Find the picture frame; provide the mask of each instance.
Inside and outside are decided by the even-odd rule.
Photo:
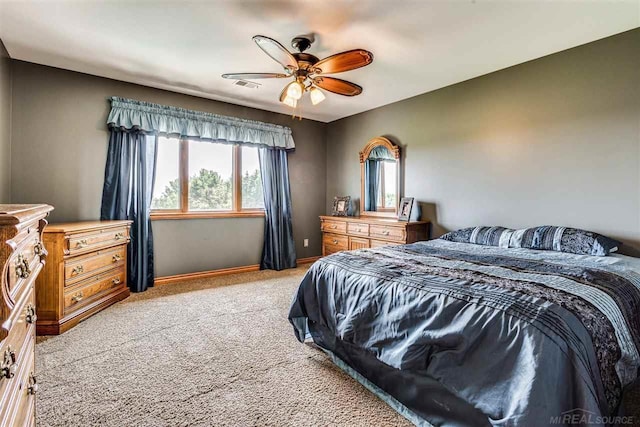
[[[332,215],[335,216],[347,216],[349,211],[351,196],[334,196]]]
[[[403,221],[409,221],[411,217],[411,212],[413,207],[414,201],[414,197],[403,197],[400,202],[398,210],[398,220]]]

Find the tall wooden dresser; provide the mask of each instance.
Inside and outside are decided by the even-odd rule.
[[[73,327],[81,321],[114,303],[128,297],[130,293],[127,283],[127,246],[131,221],[94,221],[59,224],[50,224],[46,229],[44,235],[44,243],[49,252],[49,257],[43,273],[36,282],[36,299],[38,311],[37,335],[58,335]]]
[[[53,208],[47,205],[0,205],[0,265],[2,269],[1,284],[0,320],[0,426],[35,426],[35,395],[37,391],[36,377],[34,372],[35,328],[36,319],[34,283],[44,264],[47,253],[43,246],[41,236],[46,223],[45,218]]]
[[[429,221],[404,222],[393,219],[370,217],[321,216],[322,246],[323,256],[341,251],[411,243],[428,239],[428,233]]]

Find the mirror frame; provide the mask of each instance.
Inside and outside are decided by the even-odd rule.
[[[398,212],[398,206],[401,196],[401,169],[400,148],[385,137],[375,137],[367,142],[363,150],[359,152],[361,183],[360,206],[360,216],[388,217],[393,218],[397,218]],[[366,211],[364,209],[365,179],[365,161],[368,157],[371,151],[378,146],[384,146],[391,152],[396,161],[396,204],[394,212],[388,212]]]

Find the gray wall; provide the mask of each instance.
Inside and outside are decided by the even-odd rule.
[[[11,148],[10,144],[11,138],[11,121],[12,99],[11,93],[12,89],[12,73],[11,60],[1,40],[0,41],[0,203],[9,203],[11,190],[11,176],[10,172],[11,162]]]
[[[640,30],[634,30],[406,100],[330,123],[327,132],[327,158],[331,166],[327,174],[327,211],[334,195],[350,195],[360,198],[358,152],[371,137],[387,135],[403,148],[405,160],[405,194],[436,209],[425,208],[426,216],[435,221],[434,234],[439,235],[447,230],[476,225],[500,225],[516,227],[550,224],[575,226],[601,232],[636,244],[640,241]]]
[[[50,219],[54,222],[97,219],[99,215],[108,137],[105,123],[110,106],[107,97],[119,96],[221,114],[285,125],[292,128],[297,150],[289,155],[289,161],[294,217],[294,234],[299,258],[319,255],[321,251],[318,215],[323,215],[326,178],[326,155],[325,136],[326,124],[308,120],[293,120],[288,116],[194,97],[19,61],[13,61],[13,135],[12,139],[11,192],[12,202],[21,203],[37,202],[48,203],[56,207]],[[171,220],[153,222],[157,276],[163,276],[259,263],[263,239],[263,218],[232,218],[226,219]],[[310,246],[303,249],[303,238],[310,238]]]
[[[326,125],[309,120],[293,121],[287,116],[18,61],[0,62],[0,201],[8,201],[7,187],[11,181],[11,202],[45,202],[56,206],[51,221],[85,220],[98,218],[107,144],[105,121],[109,108],[108,97],[113,95],[292,126],[297,148],[290,158],[295,234],[299,258],[321,254],[318,215],[328,210],[333,196],[349,194],[359,198],[358,150],[373,136],[386,135],[402,146],[405,165],[405,194],[416,197],[425,209],[425,216],[435,221],[434,233],[477,224],[499,224],[516,227],[544,224],[562,224],[591,229],[634,243],[640,243],[640,72],[640,30],[635,30],[341,120]],[[258,263],[262,244],[263,219],[231,219],[155,221],[156,273],[162,276]],[[302,248],[302,238],[310,238],[310,248]],[[11,176],[7,176],[11,138]]]

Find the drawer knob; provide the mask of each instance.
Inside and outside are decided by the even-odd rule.
[[[335,229],[337,228],[337,225],[331,225],[333,226],[330,228]]]
[[[123,232],[119,232],[115,234],[114,239],[117,240],[123,239],[125,236]]]
[[[118,278],[116,278],[112,280],[112,283],[115,285],[117,285],[121,283],[121,280]]]
[[[334,239],[333,242],[333,244],[338,244],[338,240]]]
[[[34,246],[34,254],[37,255],[46,255],[42,242],[38,241]]]
[[[35,395],[38,391],[38,386],[36,376],[32,372],[29,377],[29,380],[27,390],[27,394],[31,395]]]
[[[112,260],[113,262],[117,262],[121,260],[122,259],[121,255],[117,254],[115,254],[114,256],[113,254]]]
[[[32,304],[28,304],[25,311],[25,321],[30,324],[34,324],[37,320],[36,310],[34,306]]]
[[[84,295],[82,291],[81,291],[75,295],[71,298],[72,301],[76,303],[81,301],[84,297]]]
[[[83,248],[88,246],[88,241],[85,239],[81,239],[76,243],[76,247],[79,248]]]
[[[17,371],[16,355],[14,351],[9,346],[4,353],[3,363],[0,369],[1,377],[4,378],[10,379],[14,377]]]
[[[31,272],[28,261],[21,253],[20,256],[19,254],[15,263],[15,272],[17,277],[22,278],[27,278],[30,276]]]
[[[391,233],[387,230],[385,230],[382,232],[382,234],[387,236]]]
[[[76,275],[84,272],[84,270],[83,265],[79,265],[75,267],[74,267],[71,272],[72,275]]]

